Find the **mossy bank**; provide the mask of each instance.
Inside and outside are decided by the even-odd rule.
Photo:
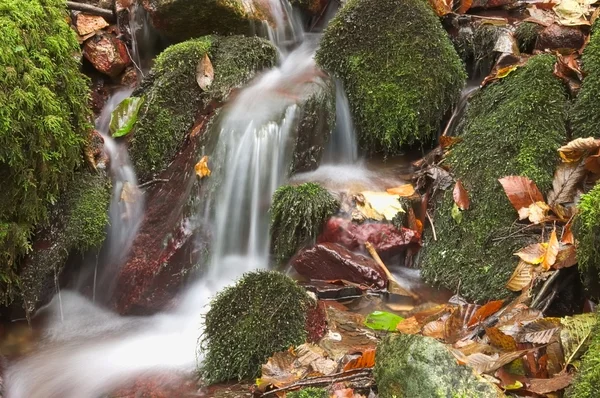
[[[578,243],[577,246],[577,254],[578,266],[588,293],[593,297],[600,298],[600,184],[596,184],[594,188],[589,192],[582,196],[578,204],[578,213],[575,218],[573,226],[573,231]]]
[[[74,32],[67,23],[67,15],[64,0],[4,0],[0,6],[0,106],[0,177],[3,184],[0,197],[0,301],[7,303],[10,299],[18,281],[15,277],[15,265],[30,249],[30,239],[35,226],[46,222],[50,206],[57,202],[61,192],[72,178],[74,171],[82,162],[82,149],[91,131],[87,79],[80,73],[79,46]]]
[[[159,55],[149,76],[134,95],[145,97],[145,102],[140,111],[134,133],[130,145],[130,153],[137,172],[142,180],[146,180],[166,167],[180,148],[195,122],[198,113],[204,111],[212,104],[218,104],[226,99],[232,89],[242,87],[257,71],[274,65],[277,55],[276,49],[264,39],[238,36],[224,37],[206,36],[169,47]],[[206,91],[202,90],[196,81],[196,69],[199,62],[207,54],[214,69],[214,80]]]
[[[462,213],[462,220],[459,224],[452,216],[453,199],[451,190],[440,195],[433,218],[437,234],[437,240],[428,234],[421,260],[422,274],[426,281],[439,284],[455,291],[460,287],[460,294],[471,300],[482,302],[509,296],[511,292],[504,287],[518,262],[513,253],[538,237],[510,236],[510,228],[517,218],[517,214],[506,197],[498,179],[510,175],[528,176],[544,193],[550,186],[558,157],[555,150],[566,141],[565,120],[565,93],[561,82],[553,76],[554,57],[549,55],[531,57],[524,67],[519,68],[508,76],[486,87],[473,98],[460,133],[462,141],[453,146],[446,162],[456,177],[462,180],[471,197],[471,208]]]
[[[349,0],[327,27],[317,53],[317,63],[341,79],[346,90],[362,147],[372,151],[379,151],[389,154],[399,153],[402,146],[432,140],[438,131],[442,120],[458,98],[466,77],[463,65],[435,14],[425,0]]]

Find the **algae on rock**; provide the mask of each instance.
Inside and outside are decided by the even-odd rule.
[[[578,204],[578,213],[574,219],[573,232],[577,240],[577,257],[579,270],[582,275],[585,285],[590,295],[600,299],[600,184],[597,183],[591,191],[582,196]]]
[[[442,120],[458,99],[466,78],[464,68],[439,20],[425,0],[349,0],[327,27],[317,53],[317,61],[322,67],[341,79],[347,92],[361,145],[368,150],[394,154],[399,152],[402,146],[420,142],[432,141],[438,132]]]
[[[144,95],[145,103],[140,110],[137,122],[130,145],[130,153],[140,179],[146,180],[166,167],[176,154],[194,124],[197,115],[214,103],[218,104],[226,99],[231,90],[244,84],[259,70],[274,65],[277,54],[276,49],[268,42],[260,38],[236,36],[226,37],[208,36],[171,46],[158,56],[150,75],[135,95]],[[208,90],[204,91],[196,83],[196,70],[198,63],[207,53],[214,68],[214,80]]]
[[[455,397],[468,398],[495,398],[504,396],[500,390],[491,383],[477,376],[470,367],[458,364],[455,358],[443,344],[431,338],[418,335],[392,334],[387,336],[378,344],[373,372],[378,389],[380,398],[408,398],[412,397],[437,398],[451,398]]]
[[[539,237],[510,236],[509,230],[517,218],[517,214],[507,199],[498,179],[510,175],[525,175],[535,182],[542,192],[550,188],[557,160],[556,149],[566,141],[565,118],[565,92],[560,80],[553,76],[554,56],[540,55],[529,59],[528,63],[504,78],[484,88],[473,98],[463,123],[461,141],[453,146],[446,160],[455,177],[461,179],[471,197],[471,209],[462,212],[462,223],[457,223],[452,217],[453,199],[451,190],[445,192],[437,203],[434,220],[437,236],[437,242],[428,235],[421,259],[422,275],[427,282],[439,284],[455,291],[460,287],[460,294],[468,299],[480,302],[507,297],[512,293],[504,287],[518,262],[513,253]]]
[[[317,238],[325,221],[339,209],[339,202],[323,187],[315,183],[305,183],[297,186],[286,185],[277,189],[273,196],[271,207],[269,211],[271,216],[270,232],[272,237],[272,250],[279,261],[285,261],[295,254],[300,247]]]
[[[218,293],[212,302],[205,319],[205,328],[200,347],[206,355],[200,372],[209,384],[230,380],[252,379],[260,374],[262,364],[273,354],[304,343],[307,335],[305,327],[306,323],[306,312],[312,301],[304,289],[289,277],[274,271],[256,271],[245,275],[233,286],[227,287]]]
[[[0,301],[10,302],[14,291],[16,263],[30,250],[29,240],[35,226],[47,221],[48,209],[57,199],[83,158],[82,149],[91,130],[87,79],[80,72],[80,62],[77,55],[80,51],[75,32],[67,24],[65,3],[61,0],[5,0],[0,7],[0,108],[0,179],[4,184],[0,194],[0,260],[2,264],[1,273]]]

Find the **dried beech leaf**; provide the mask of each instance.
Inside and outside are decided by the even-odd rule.
[[[409,334],[419,334],[421,330],[421,327],[417,320],[414,316],[407,318],[397,324],[396,329],[398,331],[402,333]]]
[[[210,176],[211,172],[211,171],[208,167],[208,156],[203,156],[199,162],[195,165],[195,171],[197,176],[201,178]]]
[[[560,319],[554,318],[542,318],[529,323],[522,328],[515,338],[517,342],[523,343],[546,344],[550,342],[559,331],[561,327]]]
[[[524,261],[520,261],[508,282],[506,286],[509,290],[514,291],[520,291],[529,286],[533,278],[532,265]]]
[[[429,2],[435,13],[440,17],[444,16],[448,14],[452,13],[452,1],[450,0],[429,0]]]
[[[473,304],[468,304],[466,305],[460,305],[456,307],[445,323],[445,330],[444,337],[447,342],[452,343],[461,338],[467,329],[470,321],[480,306]]]
[[[543,245],[539,243],[535,243],[524,248],[514,254],[524,261],[528,263],[536,265],[542,263],[546,250],[546,249]]]
[[[212,83],[214,79],[214,71],[213,66],[207,54],[206,53],[197,65],[196,72],[196,79],[197,83],[202,90],[205,91],[209,88]]]
[[[562,236],[561,240],[561,243],[574,245],[575,241],[574,236],[571,230],[571,222],[570,222],[565,225]]]
[[[596,175],[600,175],[600,153],[597,153],[586,158],[584,164],[585,169],[590,172]],[[600,10],[600,7],[597,9]]]
[[[568,373],[564,373],[553,377],[549,379],[529,379],[529,384],[526,390],[534,393],[539,395],[543,395],[562,390],[568,387],[572,383],[574,375]]]
[[[495,301],[491,301],[477,309],[473,316],[468,323],[468,327],[473,326],[482,321],[486,319],[490,316],[496,313],[502,306],[504,302],[503,300],[497,300]]]
[[[553,269],[557,269],[567,268],[577,264],[576,247],[573,245],[561,245],[557,256],[556,261],[552,267]]]
[[[522,220],[528,218],[531,223],[537,224],[546,221],[548,212],[549,212],[550,208],[546,203],[542,201],[537,202],[533,203],[528,207],[523,207],[518,211],[519,217]]]
[[[473,368],[478,373],[487,373],[492,372],[505,365],[519,358],[530,350],[519,350],[521,351],[509,352],[500,354],[488,355],[480,353],[473,354],[467,357],[467,364]]]
[[[391,194],[392,195],[397,195],[401,197],[409,197],[414,195],[415,194],[415,190],[412,184],[406,184],[393,188],[391,188],[387,189],[387,193]]]
[[[543,271],[547,271],[555,264],[559,249],[559,243],[556,232],[556,229],[554,228],[551,234],[551,236],[547,244],[546,251],[542,265]]]
[[[569,162],[571,163],[561,163],[557,168],[554,175],[553,184],[552,182],[553,187],[548,194],[548,203],[552,205],[564,203],[570,203],[574,201],[578,186],[580,185],[586,174],[586,170],[583,163]]]
[[[537,202],[544,202],[543,196],[533,181],[526,177],[520,176],[509,176],[499,179],[499,180],[509,200],[513,206],[518,212],[523,208],[529,208],[529,206]]]
[[[439,320],[435,321],[432,321],[424,325],[422,332],[423,336],[430,337],[437,339],[443,339],[445,331],[445,321]]]
[[[486,335],[489,339],[491,345],[497,348],[507,352],[516,350],[517,346],[516,342],[514,338],[510,336],[505,334],[496,327],[485,328]]]
[[[457,11],[458,14],[463,14],[467,12],[471,7],[473,2],[473,0],[461,0],[459,9]]]
[[[565,162],[576,162],[582,159],[587,152],[597,150],[600,146],[600,139],[596,139],[592,137],[586,138],[578,138],[571,141],[567,144],[559,148],[558,150],[561,157]]]
[[[470,202],[469,195],[459,178],[456,182],[455,186],[453,190],[453,198],[455,203],[460,210],[468,210],[470,206]]]
[[[354,359],[350,361],[344,366],[343,370],[346,371],[355,369],[368,368],[372,368],[375,364],[375,354],[376,350],[372,348],[368,348],[370,349],[365,350],[359,358]]]

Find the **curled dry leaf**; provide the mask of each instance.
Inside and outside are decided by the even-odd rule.
[[[460,179],[456,181],[455,186],[453,190],[453,198],[455,203],[460,210],[468,210],[470,206],[470,202],[469,195],[462,183]]]
[[[467,364],[473,368],[478,373],[487,373],[492,372],[505,365],[519,358],[530,350],[521,350],[519,351],[509,352],[501,354],[488,355],[481,353],[472,354],[467,357]]]
[[[552,232],[549,240],[547,244],[546,250],[542,264],[543,271],[548,271],[555,264],[557,257],[559,249],[559,243],[556,232],[555,227]]]
[[[453,4],[452,0],[429,0],[429,2],[434,11],[437,15],[441,17],[446,15],[452,13],[452,4]]]
[[[528,218],[530,222],[534,224],[538,224],[542,222],[546,221],[547,217],[550,207],[546,203],[542,201],[537,202],[533,203],[528,207],[523,207],[518,211],[519,217],[522,220]]]
[[[452,343],[456,342],[457,340],[461,338],[467,329],[470,321],[480,307],[480,306],[473,304],[467,304],[457,306],[445,322],[444,329],[444,337],[447,342]]]
[[[524,261],[520,261],[517,266],[511,277],[507,283],[506,287],[512,291],[520,291],[529,286],[533,278],[532,265]]]
[[[196,80],[200,88],[205,91],[209,88],[212,83],[214,79],[214,70],[211,61],[206,53],[203,58],[199,62],[196,69]]]
[[[596,139],[592,137],[586,138],[578,138],[571,141],[567,144],[559,148],[558,150],[561,157],[564,162],[576,162],[582,159],[585,155],[591,151],[599,150],[597,149],[600,148],[600,139]]]
[[[412,184],[405,184],[394,188],[390,188],[386,190],[388,194],[395,195],[397,195],[401,197],[409,197],[414,195],[415,194],[415,190]]]
[[[522,208],[528,208],[533,204],[537,202],[545,202],[542,194],[537,187],[535,183],[526,177],[520,176],[508,176],[500,179],[499,180],[509,200],[518,213]]]
[[[571,222],[570,222],[565,225],[561,239],[561,243],[574,245],[575,241],[574,236],[571,230]]]
[[[588,171],[596,175],[600,175],[600,149],[599,151],[592,155],[588,156],[585,160],[584,164],[584,168]],[[600,6],[598,9],[600,10]]]
[[[583,162],[570,162],[568,163],[563,163],[558,166],[555,172],[552,185],[553,185],[552,189],[548,192],[548,203],[551,205],[573,202],[577,191],[578,187],[585,177],[586,173],[586,170]]]
[[[461,0],[460,3],[460,5],[457,11],[457,13],[462,14],[466,13],[471,7],[473,2],[473,0]]]
[[[445,321],[441,320],[435,320],[437,321],[432,321],[424,325],[422,331],[423,336],[430,337],[437,339],[443,339],[445,332]]]
[[[208,156],[203,156],[199,162],[195,165],[195,169],[196,175],[200,178],[209,177],[211,173],[211,171],[208,167]]]
[[[372,368],[375,364],[375,357],[376,349],[372,348],[369,348],[362,353],[360,357],[357,358],[350,361],[344,366],[343,371],[346,371],[355,369],[368,368]]]

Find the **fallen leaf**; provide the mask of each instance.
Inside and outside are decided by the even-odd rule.
[[[573,375],[568,373],[564,373],[553,377],[549,379],[529,379],[529,384],[526,389],[526,390],[539,395],[543,395],[562,390],[568,387],[572,383],[573,379]]]
[[[457,11],[458,14],[463,14],[467,12],[471,7],[473,2],[473,0],[460,0],[460,6]]]
[[[503,366],[519,358],[530,350],[522,350],[518,351],[499,354],[488,355],[481,353],[472,354],[467,357],[467,364],[473,368],[478,373],[488,373],[494,371]]]
[[[437,339],[443,339],[445,332],[445,321],[441,320],[435,320],[437,321],[432,321],[424,325],[422,331],[423,336],[430,337]]]
[[[116,138],[124,136],[130,133],[137,121],[139,111],[144,102],[143,97],[129,97],[122,101],[115,109],[112,113],[111,116],[109,127],[112,137]]]
[[[514,254],[527,263],[537,265],[543,262],[546,249],[541,243],[536,243],[528,246],[515,253]]]
[[[523,327],[519,333],[515,337],[516,341],[523,343],[548,344],[561,329],[560,319],[556,318],[542,318],[529,323]]]
[[[553,7],[553,9],[558,18],[559,23],[564,26],[590,25],[590,24],[585,15],[589,12],[591,3],[589,3],[585,0],[561,0],[558,4]]]
[[[588,156],[585,160],[584,164],[584,168],[588,171],[596,175],[600,174],[600,150],[599,152],[593,155]],[[598,9],[600,10],[600,6]]]
[[[518,212],[519,216],[521,220],[528,218],[530,222],[534,224],[538,224],[542,222],[546,221],[548,212],[549,212],[550,208],[546,203],[542,201],[537,202],[533,203],[528,207],[521,208]]]
[[[416,218],[415,213],[412,207],[408,207],[408,228],[415,231],[420,234],[423,232],[423,226],[421,222],[421,221]]]
[[[589,338],[596,323],[595,313],[587,313],[570,317],[568,316],[561,319],[562,328],[560,334],[560,338],[564,354],[565,362],[565,366],[569,364],[580,356],[582,352],[584,352],[589,342]]]
[[[76,24],[77,31],[80,36],[84,36],[92,34],[97,31],[109,26],[109,24],[103,17],[81,13],[77,15]]]
[[[565,225],[561,239],[561,243],[574,245],[575,241],[574,236],[571,230],[571,222],[570,222]]]
[[[460,210],[468,210],[470,206],[470,202],[469,195],[459,178],[456,182],[453,192],[453,197],[454,201]]]
[[[452,1],[450,0],[429,0],[429,2],[434,11],[437,15],[441,17],[446,15],[452,13]]]
[[[372,329],[376,330],[395,331],[397,326],[404,318],[392,313],[381,311],[374,311],[368,315],[364,322],[364,325]]]
[[[526,177],[520,176],[508,176],[500,179],[499,180],[509,200],[518,213],[522,208],[528,208],[533,204],[537,202],[544,202],[543,196],[533,181]]]
[[[421,326],[413,315],[412,317],[404,319],[403,321],[399,322],[396,328],[396,330],[402,333],[409,334],[419,334],[421,330]]]
[[[363,203],[357,203],[357,210],[367,218],[379,221],[385,219],[388,221],[392,221],[397,214],[404,211],[399,200],[400,196],[398,195],[393,195],[386,192],[380,192],[364,191],[359,193],[363,199]]]
[[[480,306],[473,304],[469,304],[465,305],[460,305],[456,307],[446,321],[444,327],[445,328],[444,335],[445,338],[448,343],[454,343],[463,336],[468,327],[470,321],[480,307]]]
[[[444,135],[439,138],[439,142],[440,146],[444,149],[448,148],[453,145],[463,140],[459,137],[451,136]]]
[[[552,232],[549,240],[547,244],[546,251],[542,265],[543,270],[548,271],[555,264],[559,249],[559,244],[555,227]]]
[[[495,301],[491,301],[477,309],[473,316],[469,321],[467,326],[469,327],[473,326],[482,321],[486,319],[490,316],[496,313],[502,306],[504,302],[503,300],[497,300]]]
[[[204,155],[200,160],[195,166],[195,170],[196,174],[199,178],[209,177],[211,175],[211,171],[208,166],[208,156]]]
[[[597,150],[600,146],[600,139],[596,139],[592,137],[586,138],[578,138],[571,141],[567,144],[563,146],[558,149],[560,155],[564,162],[576,162],[580,160],[590,151]]]
[[[573,266],[577,264],[576,247],[571,244],[567,245],[561,245],[558,252],[555,263],[551,268],[558,270],[558,269],[567,268]]]
[[[504,351],[514,351],[517,349],[517,345],[515,339],[510,336],[505,334],[496,327],[485,328],[486,335],[489,339],[491,345],[495,347]]]
[[[554,186],[548,193],[548,203],[551,205],[574,202],[575,197],[578,187],[586,175],[586,170],[582,162],[571,162],[569,163],[561,163],[557,168],[555,172],[552,185]]]
[[[198,62],[196,70],[196,80],[200,88],[205,91],[209,88],[212,83],[214,79],[214,70],[211,61],[206,53],[203,58]]]
[[[517,266],[511,277],[507,283],[506,287],[512,291],[520,291],[529,286],[533,278],[532,265],[524,261],[520,261]]]
[[[370,368],[374,367],[375,363],[375,357],[376,349],[368,349],[362,353],[360,357],[350,361],[344,366],[343,370],[346,371],[356,369],[366,368]]]
[[[527,380],[524,376],[512,374],[507,371],[502,367],[495,372],[494,376],[498,378],[501,382],[500,387],[506,390],[513,390],[522,388],[527,382]]]
[[[393,195],[397,195],[401,197],[409,197],[414,195],[415,194],[415,190],[412,184],[405,184],[394,188],[386,189],[387,193]]]

